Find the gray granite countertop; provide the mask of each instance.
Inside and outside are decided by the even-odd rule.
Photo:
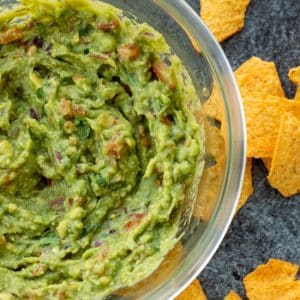
[[[223,299],[228,292],[233,289],[246,299],[242,281],[243,277],[259,265],[266,262],[270,258],[277,258],[300,264],[300,195],[289,198],[284,198],[267,183],[267,172],[260,160],[255,160],[253,170],[253,178],[255,191],[253,195],[235,218],[219,250],[206,268],[199,277],[209,300]],[[293,97],[296,88],[289,82],[287,75],[288,69],[300,64],[300,0],[252,0],[247,11],[245,29],[222,44],[224,50],[233,68],[236,69],[239,65],[252,56],[257,56],[263,59],[275,61],[286,93],[286,97]],[[199,13],[199,0],[186,0],[195,9]]]

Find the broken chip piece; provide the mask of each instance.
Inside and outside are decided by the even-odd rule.
[[[284,97],[284,93],[278,73],[274,62],[268,62],[261,59],[257,57],[252,57],[242,64],[235,72],[235,77],[239,87],[240,92],[242,97],[248,97],[263,98],[267,97],[272,96]]]
[[[242,98],[254,97],[255,98],[263,98],[272,96],[279,97],[284,97],[284,93],[278,73],[274,62],[268,62],[256,57],[252,57],[242,64],[234,73]],[[203,108],[206,115],[213,119],[220,121],[222,121],[224,113],[220,94],[216,84],[214,84],[211,95],[208,101],[204,104]]]
[[[270,172],[268,178],[271,185],[282,193],[286,198],[300,192],[300,120],[291,113],[287,113],[282,116],[277,140],[271,165]]]
[[[253,193],[254,191],[252,181],[252,158],[248,158],[247,161],[242,189],[238,204],[236,211],[237,213],[240,209],[240,208],[244,206],[249,198]]]
[[[225,40],[233,35],[243,29],[246,10],[251,0],[201,0],[200,4],[201,8],[200,15],[204,22],[209,28],[217,40],[221,42]]]
[[[196,279],[176,298],[174,299],[179,300],[205,300],[207,299],[205,294],[201,286],[199,281]]]
[[[246,291],[247,296],[249,300],[274,300],[278,299],[293,300],[300,299],[300,281],[296,279],[296,275],[298,271],[299,266],[280,260],[274,259],[270,259],[267,264],[261,265],[255,270],[244,278],[244,284]]]
[[[243,101],[246,120],[247,134],[247,157],[262,158],[267,157],[272,158],[279,130],[280,120],[281,116],[286,112],[290,112],[296,116],[300,117],[300,102],[287,100],[283,98],[270,97],[270,99],[245,98]]]
[[[234,291],[230,291],[230,293],[223,299],[226,300],[241,300],[240,296],[235,292]]]

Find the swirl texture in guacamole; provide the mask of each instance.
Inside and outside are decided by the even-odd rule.
[[[120,288],[132,285],[150,275],[179,240],[178,230],[188,192],[201,169],[203,151],[201,126],[195,116],[199,110],[195,91],[178,58],[171,53],[163,37],[148,24],[138,24],[123,16],[121,11],[104,3],[93,3],[86,0],[21,0],[21,4],[0,14],[0,205],[0,299],[101,299]]]

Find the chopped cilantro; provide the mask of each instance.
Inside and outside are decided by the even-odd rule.
[[[103,176],[99,174],[97,175],[96,176],[96,183],[100,186],[104,188],[105,188],[109,185],[108,184],[105,178],[103,178]]]
[[[77,120],[76,119],[75,124],[77,127],[77,134],[78,136],[81,140],[86,139],[89,137],[91,129],[90,128],[88,121],[84,120]]]
[[[44,99],[45,98],[45,94],[43,88],[41,87],[36,90],[36,94],[39,99]]]
[[[90,30],[90,26],[86,25],[81,25],[78,30],[79,35],[82,36],[86,36],[88,35]]]
[[[53,247],[59,244],[59,237],[55,234],[56,233],[52,231],[48,231],[44,233],[37,243],[41,246],[51,246]]]

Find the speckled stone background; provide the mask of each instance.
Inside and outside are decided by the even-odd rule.
[[[300,264],[300,195],[286,199],[270,187],[266,178],[267,172],[260,160],[254,161],[253,175],[255,192],[234,220],[229,231],[220,248],[210,263],[199,277],[209,300],[223,299],[228,292],[233,289],[246,299],[242,281],[243,277],[259,265],[266,262],[270,258],[277,258]],[[294,97],[295,89],[288,79],[287,74],[289,68],[300,64],[300,0],[252,0],[247,11],[245,29],[222,44],[224,50],[234,70],[247,59],[254,55],[263,59],[275,61],[287,96]],[[199,13],[199,0],[186,0],[195,9]],[[281,300],[280,295],[277,300]]]

